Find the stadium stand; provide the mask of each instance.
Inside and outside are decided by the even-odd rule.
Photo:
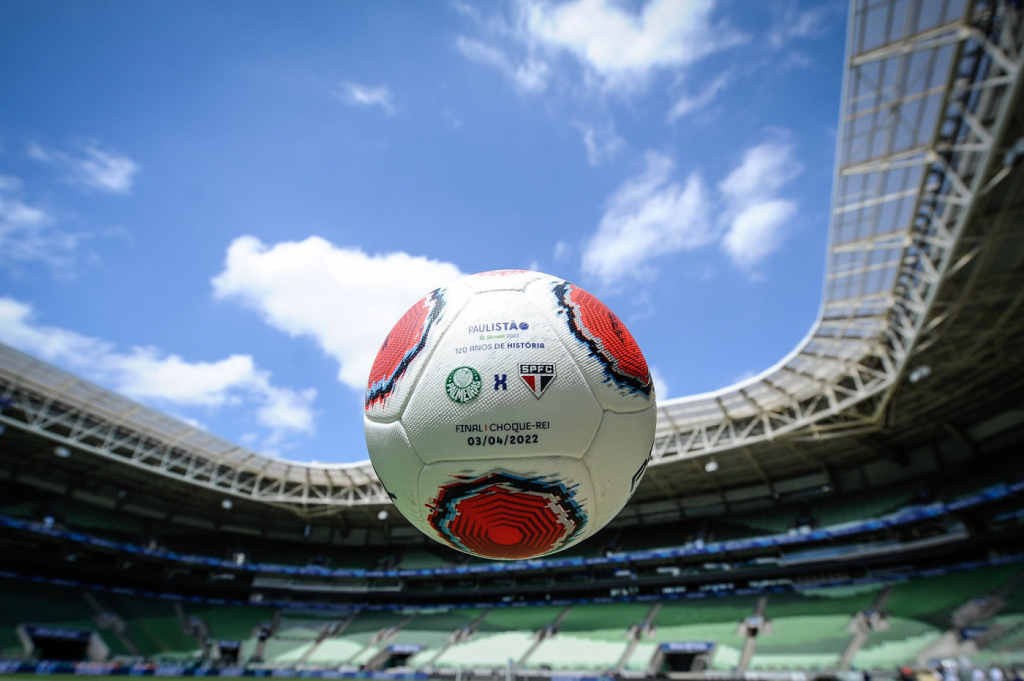
[[[653,603],[596,603],[480,609],[381,611],[362,612],[293,610],[278,612],[265,607],[189,606],[188,618],[204,622],[213,637],[244,639],[239,659],[276,667],[298,665],[382,668],[388,666],[394,646],[405,650],[400,665],[407,668],[474,668],[497,664],[495,650],[524,669],[612,671],[620,667],[629,672],[646,671],[660,643],[712,642],[715,646],[710,668],[729,671],[739,665],[745,639],[740,627],[763,599],[767,626],[758,637],[749,668],[754,671],[797,670],[824,672],[836,668],[852,637],[851,619],[869,609],[886,584],[877,583],[731,596],[714,595]],[[198,641],[186,633],[175,603],[162,599],[104,592],[90,593],[72,587],[0,579],[4,607],[0,612],[0,637],[4,657],[20,657],[20,642],[12,633],[18,624],[45,624],[97,632],[114,657],[142,656],[154,660],[196,660],[203,654]],[[885,627],[871,631],[853,660],[854,668],[880,670],[913,663],[953,625],[951,613],[1018,580],[1024,564],[1020,562],[897,581],[884,608]],[[1024,627],[1024,595],[1016,586],[1006,592],[996,616],[970,623],[976,630],[994,632],[976,658],[996,663],[1015,661]],[[98,630],[91,601],[124,620],[129,650],[113,632]],[[261,630],[273,633],[262,645],[256,635]],[[653,612],[650,628],[637,630]]]
[[[510,659],[518,662],[537,642],[537,633],[550,625],[565,610],[562,606],[539,606],[516,608],[497,608],[488,613],[487,617],[477,624],[475,631],[469,639],[451,645],[434,663],[435,667],[456,667],[493,666],[495,659],[495,652],[500,651],[499,665]]]
[[[994,623],[1003,629],[1004,633],[992,640],[988,647],[973,656],[975,664],[1011,666],[1019,667],[1024,664],[1024,616],[1009,616],[995,619]]]
[[[199,607],[187,605],[185,609],[189,616],[201,619],[207,626],[211,636],[218,639],[235,640],[241,640],[252,637],[254,631],[263,624],[273,619],[275,611],[271,608],[253,607],[238,608],[234,607]]]
[[[356,666],[363,664],[372,656],[378,643],[389,636],[407,618],[398,613],[387,611],[378,612],[372,611],[361,611],[356,614],[347,627],[340,635],[326,640],[332,642],[326,651],[322,643],[317,652],[317,660],[323,660],[329,651],[334,657],[332,661],[340,660],[341,663]]]
[[[290,619],[301,614],[306,617],[305,628],[316,631],[312,644],[306,649],[300,661],[305,664],[338,666],[357,653],[361,647],[358,643],[344,639],[343,635],[349,624],[354,620],[358,613],[347,611],[321,612],[300,612],[298,613],[288,612],[282,619],[282,625]],[[285,634],[279,629],[274,636],[280,638]],[[302,638],[308,639],[308,634]]]
[[[979,507],[974,522],[990,524],[988,508],[998,512],[998,521],[1008,528],[1022,525],[1024,465],[1008,455],[998,469],[1001,482],[984,489],[961,483],[947,493],[925,493],[921,483],[891,485],[850,496],[821,492],[808,503],[799,500],[765,508],[759,530],[751,513],[730,516],[728,520],[711,517],[642,526],[623,533],[620,527],[609,529],[577,547],[554,557],[555,561],[604,559],[649,550],[683,550],[693,557],[694,569],[705,573],[714,562],[704,560],[704,553],[724,550],[722,542],[751,541],[754,545],[766,538],[786,550],[785,560],[806,560],[805,554],[816,560],[815,552],[839,549],[837,543],[849,542],[856,551],[872,548],[864,540],[881,545],[913,535],[929,534],[958,533],[957,524],[972,505]],[[465,561],[460,554],[440,546],[430,548],[374,546],[344,548],[296,543],[268,537],[258,539],[238,533],[195,533],[167,522],[145,521],[147,534],[119,533],[120,540],[105,530],[50,519],[39,509],[53,507],[54,495],[9,482],[0,482],[10,499],[19,500],[35,495],[35,504],[14,501],[6,514],[0,507],[0,526],[50,533],[71,532],[70,539],[109,549],[119,540],[136,560],[175,550],[176,559],[195,565],[195,557],[216,562],[226,569],[272,571],[276,565],[310,568],[309,576],[333,570],[393,574],[450,570],[451,575],[465,574],[459,570],[493,570],[485,561]],[[979,483],[991,482],[991,476],[975,476],[973,465],[950,468],[945,478]],[[92,503],[72,498],[60,500],[65,513],[87,517],[97,509]],[[479,584],[479,588],[504,588],[499,584]],[[885,517],[885,528],[870,522]],[[908,532],[896,531],[896,525],[906,526]],[[833,532],[832,536],[819,535],[818,531]],[[261,562],[264,555],[276,562]],[[749,565],[732,563],[733,569]]]
[[[556,633],[542,640],[526,661],[525,667],[544,669],[581,669],[601,671],[614,669],[623,655],[627,651],[630,628],[643,620],[650,608],[650,604],[632,603],[607,603],[603,604],[575,604],[558,625]]]
[[[703,531],[710,527],[712,523],[701,523],[702,530],[696,533],[687,531],[693,526],[678,523],[655,525],[644,528],[644,535],[635,541],[620,538],[618,542],[620,550],[614,552],[604,551],[604,555],[615,556],[646,549],[675,549],[691,547],[712,549],[716,544],[710,540],[716,533]],[[399,570],[428,571],[458,567],[454,553],[439,547],[430,551],[414,549],[393,553],[390,562],[399,564],[392,569]],[[957,511],[960,515],[965,511],[964,503],[984,505],[993,503],[1004,497],[994,508],[999,509],[1002,522],[1019,524],[1014,513],[1024,505],[1017,492],[1003,484],[982,490],[977,490],[965,500],[958,501]],[[192,556],[202,556],[204,560],[218,561],[223,567],[237,569],[273,569],[274,563],[259,563],[248,558],[241,562],[232,557],[224,557],[210,554],[205,538],[201,537],[195,543],[186,544],[183,539],[175,543],[185,551],[176,555],[187,562],[194,562]],[[950,510],[933,501],[930,505],[924,506],[914,503],[897,510],[895,515],[885,516],[912,527],[917,524],[950,515]],[[843,537],[843,541],[855,541],[855,532],[875,532],[876,540],[884,540],[892,534],[878,533],[879,526],[868,523],[859,531],[857,525],[876,519],[869,515],[861,520],[852,520],[843,524],[818,526],[815,530],[828,530],[835,528],[842,531],[834,537]],[[787,547],[795,547],[799,544],[813,544],[821,541],[822,536],[806,532],[807,528],[798,531],[792,527],[785,535],[765,535],[783,537],[780,541]],[[865,505],[865,511],[873,515],[880,508],[891,508],[901,489],[884,489]],[[156,556],[164,549],[158,547],[155,553],[151,545],[144,544],[145,537],[136,536],[134,543],[125,542],[125,549],[137,554]],[[107,549],[112,547],[109,538],[90,533],[69,535],[73,540],[100,545]],[[38,522],[34,524],[16,526],[51,534],[62,531],[59,525]],[[272,552],[284,552],[291,551],[293,556],[304,556],[307,552],[290,549],[287,543],[265,540]],[[349,565],[347,557],[336,557],[334,562],[342,569],[362,571],[358,558],[355,565]],[[753,529],[743,534],[734,530],[732,541],[742,540],[761,541]],[[590,546],[581,548],[579,558],[602,558]],[[311,574],[320,574],[320,570],[327,570],[323,563],[306,560],[306,565],[295,566],[315,568]],[[6,522],[9,528],[16,527],[12,523],[23,522],[12,516],[0,515],[0,524]],[[575,556],[559,554],[555,560],[562,561],[570,560]],[[708,536],[710,541],[695,540],[694,536]],[[684,538],[691,540],[681,547],[677,542]],[[472,565],[473,569],[486,563]],[[359,551],[352,551],[353,555],[360,555]],[[84,507],[85,503],[78,503],[78,507]],[[605,547],[616,542],[610,541]],[[876,505],[869,502],[880,501]]]
[[[469,628],[485,612],[476,608],[462,608],[453,610],[432,612],[423,610],[392,636],[380,642],[378,646],[369,653],[368,659],[372,660],[386,652],[390,646],[422,647],[406,659],[404,666],[415,668],[427,666],[444,651],[457,632]],[[379,665],[384,666],[388,660],[381,658]]]
[[[369,467],[318,467],[263,458],[0,345],[0,656],[24,657],[18,625],[47,625],[95,633],[112,658],[216,667],[236,664],[218,653],[241,641],[238,662],[266,675],[313,667],[354,674],[396,667],[447,676],[463,671],[491,675],[510,660],[523,677],[668,674],[663,647],[711,644],[709,667],[721,676],[748,673],[784,678],[830,678],[853,668],[888,678],[899,665],[921,668],[932,657],[1005,665],[1024,664],[1024,458],[1024,376],[1016,349],[1024,346],[1020,223],[1024,121],[1005,112],[1020,111],[1023,30],[1017,2],[934,3],[854,0],[826,284],[821,318],[801,348],[763,376],[718,392],[663,404],[652,463],[635,496],[610,527],[569,550],[539,561],[494,563],[464,556],[430,541],[395,514],[379,519],[389,499]],[[895,136],[882,119],[927,100],[927,124],[901,119]],[[883,65],[922,87],[896,93],[891,77],[871,78]],[[875,148],[882,139],[899,141],[898,148]]]
[[[452,556],[448,555],[441,555],[432,551],[411,549],[400,552],[400,558],[396,561],[398,569],[415,570],[437,568],[452,565]]]
[[[112,632],[100,630],[95,620],[96,612],[85,599],[82,592],[75,588],[29,581],[0,579],[0,649],[4,657],[20,657],[23,653],[23,647],[15,629],[20,625],[43,625],[97,633],[113,654],[124,654],[128,651]]]
[[[278,623],[274,629],[274,636],[280,639],[290,639],[308,641],[315,641],[330,630],[332,626],[339,621],[338,615],[342,613],[321,613],[284,611],[281,617],[274,619]]]
[[[893,512],[908,505],[918,491],[918,485],[902,483],[896,486],[889,486],[882,489],[864,491],[854,495],[823,499],[814,505],[813,515],[817,526],[837,525],[885,515]]]
[[[1001,566],[975,569],[931,577],[917,578],[897,584],[887,604],[888,629],[872,632],[867,643],[854,657],[854,666],[864,669],[883,669],[916,664],[918,655],[937,642],[944,632],[953,626],[951,614],[958,608],[973,599],[989,594],[1020,571],[1020,564],[1012,564]]]
[[[201,646],[195,638],[185,634],[181,620],[170,601],[119,594],[93,594],[96,599],[121,616],[128,624],[127,635],[142,656],[153,659],[187,659],[201,654]]]
[[[849,627],[854,614],[870,607],[880,588],[876,587],[869,591],[862,591],[851,594],[842,590],[822,589],[811,594],[806,592],[772,594],[768,596],[766,614],[772,625],[771,635],[758,636],[756,649],[750,665],[751,669],[783,669],[824,670],[836,668],[842,653],[852,636]]]
[[[740,622],[750,615],[757,599],[752,596],[718,596],[710,595],[706,597],[662,604],[653,622],[654,628],[649,638],[637,646],[624,668],[628,670],[644,671],[657,649],[657,644],[671,642],[710,641],[716,644],[712,662],[712,669],[731,669],[737,664],[743,641],[737,632]]]
[[[996,633],[974,658],[978,663],[1023,666],[1024,662],[1024,589],[1019,584],[1006,595],[1004,605],[999,614],[990,621],[976,623],[986,629],[992,628]]]

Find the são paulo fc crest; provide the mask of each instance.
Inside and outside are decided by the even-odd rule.
[[[535,397],[539,399],[544,393],[553,381],[556,375],[555,370],[555,365],[550,363],[546,364],[528,364],[524,363],[519,365],[519,369],[520,377]]]

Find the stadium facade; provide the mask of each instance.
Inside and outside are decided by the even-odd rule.
[[[825,280],[819,317],[802,342],[772,369],[717,392],[662,402],[650,468],[633,499],[610,526],[577,548],[545,560],[494,564],[474,561],[430,542],[396,513],[370,465],[303,464],[273,459],[239,447],[7,347],[0,346],[0,603],[0,650],[7,655],[240,662],[288,668],[415,670],[443,675],[501,667],[522,675],[552,675],[559,669],[624,674],[807,670],[823,674],[965,656],[997,662],[1024,662],[1024,419],[1024,13],[1012,1],[853,0],[850,11]],[[65,648],[45,631],[56,626],[69,633]]]

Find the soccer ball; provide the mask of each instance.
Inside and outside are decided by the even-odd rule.
[[[407,311],[384,340],[372,367],[365,396],[364,429],[371,462],[397,508],[420,530],[444,544],[473,555],[495,559],[525,559],[552,553],[576,544],[606,525],[628,501],[644,474],[653,443],[656,417],[655,390],[647,364],[636,342],[617,316],[593,295],[563,279],[526,270],[499,270],[465,277],[432,292]]]

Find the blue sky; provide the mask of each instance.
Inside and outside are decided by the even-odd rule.
[[[506,2],[26,2],[0,2],[0,340],[257,451],[292,459],[340,462],[365,460],[360,404],[370,361],[392,322],[425,292],[460,274],[500,268],[533,268],[568,278],[599,296],[626,321],[655,370],[661,399],[721,388],[773,365],[804,336],[817,314],[822,284],[846,19],[845,3],[648,0],[510,0]]]

